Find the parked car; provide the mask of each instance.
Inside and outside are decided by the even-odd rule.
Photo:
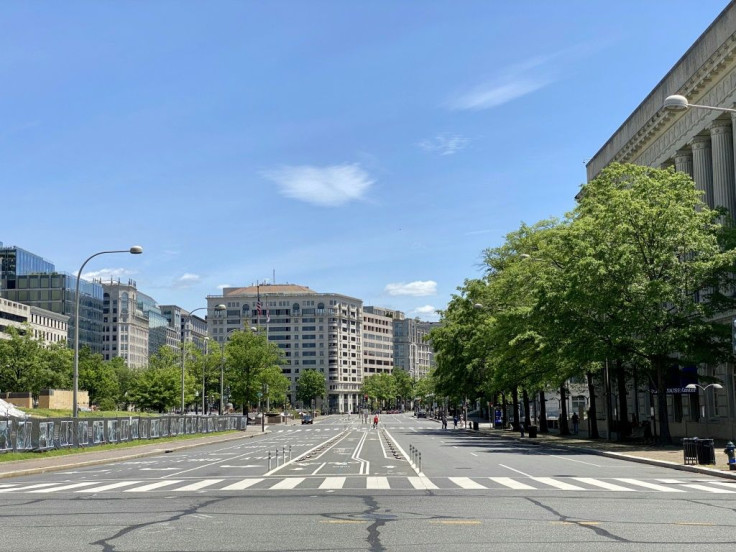
[[[311,415],[305,415],[302,419],[301,423],[304,424],[313,424],[313,419]]]
[[[418,418],[427,418],[427,412],[423,410],[420,410],[417,415]]]

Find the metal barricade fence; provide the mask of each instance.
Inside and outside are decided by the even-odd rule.
[[[36,451],[80,447],[93,447],[98,445],[147,440],[170,436],[203,434],[233,430],[246,430],[247,424],[244,415],[218,417],[208,416],[165,416],[155,417],[87,418],[81,419],[61,418],[28,419],[0,418],[0,454],[11,452]]]

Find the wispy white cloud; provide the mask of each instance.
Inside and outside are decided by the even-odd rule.
[[[177,289],[183,289],[188,288],[200,283],[201,279],[200,275],[195,274],[191,273],[186,273],[181,276],[175,280],[173,287]]]
[[[126,278],[135,274],[137,272],[124,268],[103,268],[99,270],[83,273],[82,278],[86,280],[100,280],[105,281],[116,280],[120,278]]]
[[[489,229],[485,229],[481,230],[475,230],[466,232],[463,234],[467,236],[480,235],[487,234],[491,232],[491,230]]]
[[[322,206],[334,207],[363,198],[374,181],[358,164],[344,164],[323,167],[307,166],[285,166],[278,169],[262,172],[263,176],[277,184],[283,196]]]
[[[479,84],[457,95],[448,102],[448,108],[455,110],[480,110],[492,108],[509,102],[517,98],[527,95],[547,86],[556,80],[554,68],[550,65],[550,61],[557,57],[566,54],[566,52],[559,52],[551,55],[534,57],[509,67],[493,79]]]
[[[439,134],[432,138],[423,140],[417,145],[425,151],[436,153],[443,155],[452,155],[465,148],[469,144],[469,139],[457,134]]]
[[[412,312],[414,314],[421,317],[431,317],[436,318],[440,315],[437,314],[437,308],[431,305],[426,305],[419,307],[415,308]]]
[[[390,283],[386,285],[384,291],[392,296],[429,296],[437,294],[437,282],[431,281],[417,281],[406,283]]]

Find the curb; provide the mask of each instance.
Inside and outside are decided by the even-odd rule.
[[[80,453],[80,460],[62,464],[53,464],[46,466],[41,466],[0,473],[0,479],[25,476],[65,470],[75,468],[106,464],[162,454],[165,453],[194,448],[216,443],[223,443],[243,439],[248,439],[269,433],[270,432],[266,431],[249,435],[245,434],[241,435],[237,435],[207,442],[191,443],[166,447],[166,443],[161,443],[162,447],[127,455],[93,459],[89,460],[82,460],[81,457],[84,453]],[[56,457],[61,461],[65,457]],[[143,444],[142,446],[151,446]]]
[[[555,443],[547,441],[536,441],[511,435],[503,435],[517,441],[523,442],[537,446],[547,446],[553,448],[582,451],[589,454],[614,458],[621,460],[669,468],[677,470],[703,474],[732,480],[736,480],[736,472],[732,472],[697,466],[680,464],[664,460],[660,460],[611,451],[606,451],[580,446],[573,445],[562,443]],[[486,432],[487,435],[495,437],[502,437],[493,433]]]

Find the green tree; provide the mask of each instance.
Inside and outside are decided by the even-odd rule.
[[[100,410],[115,410],[117,406],[117,399],[120,393],[120,385],[115,370],[109,362],[104,362],[101,354],[93,354],[87,346],[79,352],[79,389],[88,391],[91,404],[97,405]]]
[[[374,403],[377,401],[381,407],[396,397],[395,379],[389,374],[381,373],[364,378],[362,389],[362,394],[370,397]]]
[[[225,348],[227,375],[227,383],[230,387],[234,400],[240,402],[243,406],[243,413],[247,415],[250,405],[257,400],[257,394],[261,388],[263,372],[269,368],[280,363],[281,357],[281,351],[275,344],[269,343],[266,336],[259,332],[237,331],[231,333]]]
[[[313,369],[302,371],[296,384],[296,396],[297,400],[302,402],[305,408],[311,407],[312,399],[323,398],[326,384],[324,374]]]
[[[394,381],[393,385],[396,391],[397,396],[401,398],[405,408],[406,400],[413,398],[414,383],[408,372],[398,367],[394,366],[391,374]]]
[[[181,400],[181,370],[179,353],[168,347],[163,347],[149,359],[149,366],[136,374],[134,386],[129,396],[139,409],[154,410],[162,413],[179,405]],[[185,381],[185,388],[192,388],[191,376],[187,375],[189,381]],[[193,399],[193,393],[188,399]]]

